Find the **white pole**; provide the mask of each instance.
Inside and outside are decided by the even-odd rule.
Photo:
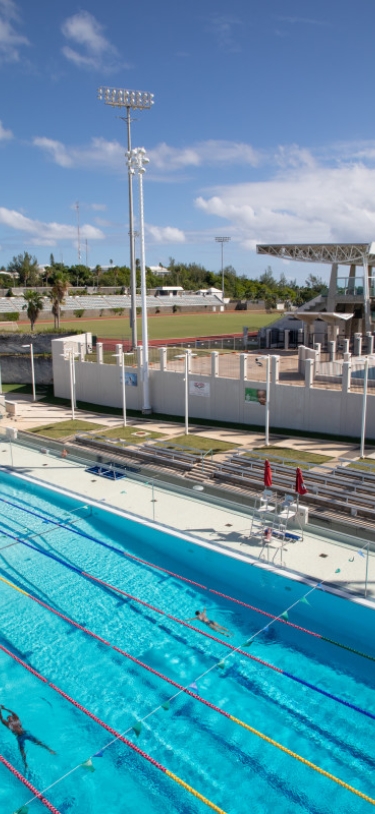
[[[186,350],[185,355],[185,434],[188,435],[189,433],[189,424],[188,407],[189,385],[188,377],[189,363],[189,350]]]
[[[143,365],[143,402],[142,413],[151,413],[151,408],[149,394],[149,357],[148,334],[146,287],[145,254],[144,225],[143,183],[143,176],[144,170],[143,166],[138,166],[139,188],[140,231],[141,279],[142,322]]]
[[[74,363],[73,358],[73,354],[70,350],[69,355],[69,360],[70,382],[71,402],[71,406],[72,420],[76,419],[75,418],[75,399],[74,388],[73,369],[73,365]]]
[[[266,403],[265,410],[266,408],[265,423],[265,445],[268,446],[269,444],[269,426],[270,404],[270,357],[268,354],[266,357]]]
[[[127,426],[126,413],[126,402],[125,379],[125,365],[124,358],[125,354],[122,350],[122,360],[121,364],[122,376],[122,392],[123,414],[123,426],[125,427]]]
[[[33,402],[37,401],[36,400],[36,394],[35,377],[34,360],[33,345],[34,344],[30,343],[30,348],[31,366],[32,382]]]
[[[368,357],[366,357],[364,367],[364,386],[363,390],[362,413],[361,438],[360,454],[360,458],[364,458],[365,439],[366,427],[367,398],[368,380]]]

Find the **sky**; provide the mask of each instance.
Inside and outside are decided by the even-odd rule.
[[[81,261],[90,265],[129,264],[126,126],[119,111],[97,100],[99,86],[153,92],[153,108],[132,114],[132,147],[145,147],[150,162],[143,177],[146,265],[168,265],[171,256],[178,262],[197,262],[214,271],[221,270],[221,250],[214,237],[230,237],[224,248],[224,265],[231,264],[238,273],[257,278],[268,265],[268,258],[256,255],[256,243],[369,242],[375,239],[375,151],[374,50],[375,6],[373,0],[233,0],[189,0],[189,4],[168,0],[106,1],[92,0],[0,0],[0,266],[7,266],[13,256],[28,250],[43,265],[53,257],[67,264],[78,263],[77,221],[79,213]],[[274,273],[302,283],[311,272],[327,278],[330,268],[269,259]],[[135,228],[139,228],[137,182],[134,187]]]

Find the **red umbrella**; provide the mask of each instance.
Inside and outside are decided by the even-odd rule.
[[[272,472],[270,464],[268,460],[265,460],[264,473],[264,485],[267,489],[268,488],[272,486]]]
[[[303,495],[307,493],[308,491],[304,484],[303,477],[301,469],[298,466],[296,470],[296,475],[295,490],[298,495]]]

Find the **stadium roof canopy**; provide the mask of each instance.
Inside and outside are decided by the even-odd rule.
[[[303,262],[326,263],[328,264],[361,265],[366,261],[369,265],[375,265],[375,242],[371,243],[314,244],[279,244],[257,245],[257,254],[270,255],[278,258]]]

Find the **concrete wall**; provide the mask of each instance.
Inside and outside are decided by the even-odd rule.
[[[313,359],[304,360],[307,368],[305,386],[282,383],[278,380],[278,357],[271,358],[272,379],[270,385],[270,426],[279,429],[293,429],[308,432],[360,437],[363,398],[362,393],[350,392],[350,377],[343,382],[342,390],[313,388]],[[215,368],[213,361],[211,376],[190,375],[190,381],[201,381],[210,385],[209,398],[189,394],[189,417],[194,418],[263,426],[265,421],[265,407],[257,402],[245,402],[245,387],[264,390],[266,383],[246,379],[246,355],[242,354],[241,374],[238,379],[229,379],[213,375]],[[77,400],[122,408],[122,393],[119,365],[110,365],[79,361],[78,357],[75,363]],[[169,415],[184,415],[184,374],[163,369],[163,363],[160,369],[149,369],[151,403],[153,411]],[[70,381],[69,364],[62,356],[65,347],[74,347],[79,354],[79,347],[86,348],[87,334],[65,340],[56,340],[52,343],[55,396],[70,398]],[[125,369],[137,373],[138,383],[137,387],[126,386],[126,400],[128,409],[142,410],[142,390],[141,367]],[[375,397],[369,393],[367,401],[367,417],[366,438],[375,438]]]

